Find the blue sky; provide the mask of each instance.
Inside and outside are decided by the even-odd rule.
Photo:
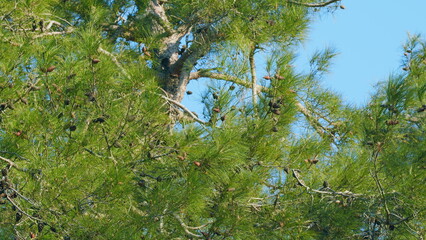
[[[308,39],[301,48],[300,61],[295,62],[297,67],[307,62],[306,58],[316,50],[329,46],[333,47],[340,53],[334,60],[329,74],[322,79],[324,85],[340,93],[346,102],[358,105],[365,104],[374,90],[374,86],[377,82],[386,80],[390,73],[401,70],[403,51],[402,46],[408,38],[408,33],[413,34],[419,33],[426,37],[426,0],[343,0],[342,3],[347,9],[337,11],[333,14],[324,14],[314,22],[308,35]]]
[[[325,87],[332,89],[341,95],[346,103],[353,105],[361,106],[367,103],[370,96],[374,91],[374,86],[380,81],[385,81],[392,72],[401,71],[402,57],[404,52],[402,46],[408,38],[408,33],[415,34],[420,33],[426,37],[426,0],[342,0],[345,10],[338,9],[335,13],[323,13],[313,21],[306,40],[299,50],[299,57],[295,64],[299,71],[308,70],[308,58],[317,50],[327,47],[334,47],[339,53],[332,63],[330,73],[324,76],[322,82]],[[199,93],[205,91],[205,85],[208,81],[204,80],[191,82],[187,89],[197,93],[190,96],[186,96],[183,103],[193,110],[201,114],[202,110],[201,97]],[[260,78],[264,69],[258,69]],[[258,62],[257,67],[264,65]]]

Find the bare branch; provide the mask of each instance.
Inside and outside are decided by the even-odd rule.
[[[243,86],[247,88],[251,88],[254,86],[260,92],[270,93],[271,89],[268,88],[261,85],[251,83],[236,77],[224,74],[208,72],[210,71],[201,70],[196,72],[192,72],[190,75],[190,79],[196,79],[204,77],[223,80],[231,82]],[[312,114],[304,105],[299,102],[294,103],[298,109],[306,118],[310,122],[312,126],[317,132],[319,134],[323,137],[328,134],[333,137],[335,137],[328,132]]]
[[[178,214],[174,213],[173,216],[178,220],[180,224],[184,229],[185,232],[189,235],[200,238],[204,237],[202,235],[193,233],[188,230],[188,229],[192,229],[197,230],[206,226],[204,225],[197,227],[191,227],[186,225]],[[208,223],[205,225],[209,224],[211,223]]]
[[[12,154],[13,155],[22,160],[29,161],[30,161],[29,159],[22,156],[14,152],[6,151],[0,151],[0,153]],[[18,100],[19,102],[19,99]]]
[[[106,50],[100,47],[98,49],[99,53],[100,52],[110,57],[111,57],[112,60],[117,66],[125,76],[129,79],[131,78],[129,74],[127,72],[123,67],[121,64],[113,54]]]
[[[73,29],[72,28],[68,28],[66,31],[56,32],[47,32],[36,35],[35,35],[31,38],[35,39],[40,38],[47,36],[52,36],[57,35],[68,34],[73,32]]]
[[[378,144],[376,150],[374,150],[372,154],[374,169],[371,170],[371,174],[382,197],[385,209],[386,215],[386,220],[389,225],[390,221],[390,213],[391,215],[387,202],[387,200],[385,191],[380,181],[378,174],[378,168],[377,164],[378,158],[382,148],[381,147],[383,146]]]
[[[106,157],[101,155],[97,153],[96,153],[93,151],[87,148],[83,148],[84,150],[93,155],[99,158],[104,158]]]
[[[329,191],[317,190],[313,189],[306,185],[302,178],[301,180],[300,170],[296,169],[291,169],[293,177],[297,180],[298,184],[304,187],[308,191],[317,192],[315,193],[323,194],[334,195],[338,195],[346,197],[357,197],[364,196],[361,194],[355,194],[349,191],[339,192],[334,191],[329,188],[326,188],[330,190]]]
[[[332,0],[324,2],[316,3],[305,3],[291,0],[287,0],[287,2],[298,5],[309,7],[324,7],[333,3],[341,1],[342,0]]]
[[[247,88],[251,88],[252,87],[251,83],[248,82],[237,77],[232,76],[224,74],[208,72],[208,71],[201,70],[196,72],[192,72],[190,75],[190,80],[192,80],[204,77],[228,81],[243,86]],[[270,89],[266,87],[260,85],[256,85],[256,88],[260,91],[269,93]]]
[[[196,116],[195,115],[194,113],[190,111],[190,110],[180,103],[174,100],[163,95],[161,97],[166,100],[172,103],[180,108],[187,113],[196,121],[202,124],[206,124],[207,123],[203,121]]]
[[[168,209],[167,210],[167,206],[163,211],[163,213],[160,217],[160,232],[164,234],[165,233],[164,226],[164,216],[166,213]]]
[[[26,212],[21,209],[9,196],[6,196],[8,200],[18,211],[23,213],[25,215],[31,219],[42,222],[45,222],[41,219],[37,218],[30,215]]]
[[[8,159],[1,156],[0,155],[0,160],[2,160],[10,164],[11,167],[15,167],[15,168],[19,169],[17,165],[12,161]]]
[[[311,124],[311,125],[316,131],[319,135],[323,137],[328,134],[333,137],[335,137],[326,131],[326,130],[312,114],[304,105],[299,102],[294,103],[299,110],[306,118]]]
[[[33,202],[33,201],[26,197],[21,194],[20,192],[13,188],[9,186],[8,188],[14,191],[16,194],[29,203],[35,206],[37,206],[37,204]]]
[[[257,84],[256,69],[254,57],[256,48],[256,46],[252,46],[249,55],[249,61],[250,65],[251,81],[252,97],[253,107],[257,102],[257,97],[258,93]]]
[[[64,26],[60,23],[56,21],[52,20],[50,20],[45,28],[45,30],[49,30],[53,25],[54,24],[62,27]]]

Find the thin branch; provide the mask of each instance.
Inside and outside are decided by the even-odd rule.
[[[50,20],[45,28],[45,30],[49,30],[53,25],[54,24],[58,25],[59,26],[63,27],[64,26],[60,23],[56,21],[52,20]]]
[[[328,133],[325,129],[319,122],[305,106],[299,102],[294,103],[299,110],[308,120],[311,124],[311,125],[317,132],[319,134],[323,137]]]
[[[14,202],[10,197],[6,195],[7,198],[10,203],[18,209],[18,211],[23,213],[25,215],[31,219],[42,222],[45,222],[41,219],[37,218],[30,215],[26,212],[24,211],[15,203]]]
[[[15,168],[19,169],[17,165],[12,161],[8,159],[1,156],[0,155],[0,160],[2,160],[10,164],[10,166]]]
[[[190,77],[189,79],[192,80],[204,77],[209,78],[228,81],[243,86],[247,88],[251,88],[252,87],[251,83],[248,82],[237,77],[232,76],[224,74],[216,73],[209,72],[204,70],[202,70],[195,72],[191,72]],[[269,93],[271,90],[268,88],[261,85],[256,85],[256,87],[259,91]]]
[[[385,191],[382,185],[378,176],[377,163],[379,155],[382,145],[378,145],[376,150],[372,153],[374,169],[372,170],[371,174],[382,197],[384,204],[386,215],[386,220],[389,225],[390,223],[390,211],[388,207],[387,200],[385,195],[386,195]]]
[[[184,229],[184,230],[187,234],[195,237],[201,238],[204,236],[202,235],[196,234],[189,231],[188,229],[192,229],[197,230],[206,226],[204,225],[197,227],[191,227],[186,225],[178,214],[174,213],[173,216],[178,220],[180,224]]]
[[[160,217],[160,231],[163,235],[165,233],[164,226],[164,216],[166,213],[168,209],[167,208],[167,204],[166,207],[163,211],[163,213]]]
[[[327,188],[331,190],[329,191],[325,191],[317,190],[313,189],[306,185],[302,178],[301,180],[300,170],[294,169],[292,169],[292,173],[293,177],[297,180],[298,184],[304,187],[308,191],[310,191],[322,194],[335,195],[340,195],[346,197],[355,197],[364,196],[361,194],[355,194],[349,191],[339,192],[334,191],[329,188]]]
[[[16,194],[29,203],[35,206],[37,206],[37,204],[33,202],[33,201],[26,197],[21,194],[20,192],[13,188],[9,186],[8,188],[14,191]]]
[[[110,57],[111,57],[112,60],[125,76],[129,79],[131,79],[130,75],[127,72],[123,67],[119,61],[117,60],[116,56],[111,53],[108,51],[100,47],[98,49],[99,53],[100,52]]]
[[[415,214],[413,214],[407,217],[403,218],[402,217],[397,215],[393,213],[389,213],[392,215],[398,218],[399,219],[398,222],[393,223],[393,225],[397,225],[401,223],[405,222],[409,220],[415,216]]]
[[[180,108],[187,113],[196,121],[202,124],[206,124],[206,122],[205,122],[200,119],[192,112],[190,110],[180,103],[174,100],[163,95],[161,95],[162,98],[172,103]]]
[[[176,150],[170,150],[169,152],[153,156],[149,157],[153,159],[159,158],[170,155],[171,154],[177,152]]]
[[[96,153],[93,151],[87,148],[83,148],[84,150],[93,155],[100,158],[104,158],[106,157],[101,155],[97,153]]]
[[[35,35],[31,38],[35,39],[40,38],[47,36],[51,36],[58,35],[67,34],[73,32],[73,30],[74,29],[70,28],[65,31],[57,32],[46,32],[41,34]]]
[[[324,7],[333,3],[341,1],[342,0],[331,0],[326,2],[314,3],[305,3],[291,0],[287,0],[287,2],[298,5],[309,7]]]
[[[29,161],[30,161],[29,159],[22,156],[14,152],[6,151],[0,151],[0,153],[12,154],[13,155],[22,160]]]
[[[213,73],[205,70],[201,70],[196,72],[192,72],[190,75],[190,79],[192,80],[204,77],[208,78],[217,79],[228,81],[243,86],[247,88],[253,88],[253,86],[260,92],[270,93],[272,90],[268,88],[261,85],[251,83],[234,76],[226,75],[227,74]],[[304,105],[299,102],[294,103],[298,109],[306,118],[311,124],[318,133],[323,137],[327,134],[333,137],[335,137],[328,132]]]
[[[257,97],[258,91],[257,86],[258,86],[257,82],[255,60],[254,61],[254,56],[256,48],[256,46],[252,46],[249,55],[249,59],[251,78],[251,82],[252,96],[252,100],[253,106],[255,106],[257,102]]]

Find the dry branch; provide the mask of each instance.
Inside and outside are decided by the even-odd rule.
[[[300,170],[296,169],[292,169],[292,175],[296,180],[300,186],[304,187],[308,191],[310,191],[321,194],[336,195],[338,195],[346,197],[357,197],[364,196],[361,194],[356,194],[349,191],[339,192],[334,191],[329,188],[326,188],[330,191],[318,190],[313,189],[306,185],[306,184],[301,177],[302,177],[300,174]]]
[[[209,222],[203,225],[196,227],[192,227],[188,226],[184,223],[182,219],[178,214],[174,213],[173,216],[178,220],[180,224],[184,229],[184,230],[187,234],[196,237],[201,238],[204,236],[202,235],[193,233],[188,229],[197,230],[198,230],[205,227],[209,224],[211,224],[211,222]]]
[[[9,164],[11,165],[9,166],[19,169],[17,165],[12,161],[8,159],[1,156],[0,155],[0,160],[2,160],[8,163]]]
[[[272,91],[270,88],[262,86],[263,85],[254,84],[234,76],[226,75],[227,74],[214,73],[203,70],[191,73],[190,78],[191,80],[201,78],[203,77],[215,79],[229,81],[244,87],[249,88],[255,87],[258,92],[262,92],[269,93]],[[313,115],[302,103],[296,101],[295,105],[298,109],[306,118],[311,125],[317,132],[321,136],[323,137],[327,135],[334,137],[333,135],[329,133]]]
[[[163,95],[161,97],[169,102],[170,102],[182,109],[184,112],[188,113],[191,117],[192,118],[196,121],[202,124],[206,124],[206,122],[205,122],[200,119],[192,112],[190,110],[180,103],[174,100]]]
[[[111,57],[112,60],[125,76],[129,79],[131,78],[130,76],[121,64],[117,59],[114,54],[113,54],[106,50],[100,47],[98,49],[99,53],[100,52],[110,57]]]
[[[341,1],[342,0],[331,0],[326,2],[314,3],[306,3],[290,0],[286,1],[293,4],[295,4],[308,7],[324,7],[333,3]]]

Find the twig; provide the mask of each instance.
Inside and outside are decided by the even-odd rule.
[[[19,196],[31,204],[35,206],[36,206],[38,205],[33,202],[33,201],[26,197],[21,194],[20,192],[13,188],[9,186],[8,188],[12,190]]]
[[[51,19],[45,28],[45,30],[49,30],[52,26],[54,24],[58,25],[59,26],[63,27],[64,26],[60,23],[56,21],[52,20]]]
[[[372,153],[373,160],[373,164],[374,168],[371,173],[372,176],[381,195],[383,200],[386,214],[386,220],[389,225],[390,223],[390,211],[388,207],[386,196],[385,197],[386,194],[382,185],[380,181],[378,176],[377,163],[379,154],[381,150],[381,145],[379,145],[377,150],[374,150],[373,155]]]
[[[166,153],[161,154],[153,156],[149,157],[153,159],[154,159],[166,156],[171,154],[177,152],[176,150],[172,150]]]
[[[217,79],[228,81],[243,86],[247,88],[251,88],[252,87],[251,83],[248,82],[237,77],[228,75],[226,74],[215,73],[209,72],[205,70],[201,70],[196,72],[191,72],[189,79],[192,80],[204,77],[208,78]],[[256,85],[256,87],[259,91],[269,93],[270,89],[261,85]]]
[[[164,226],[164,216],[166,213],[168,209],[167,208],[167,204],[166,207],[163,211],[163,213],[160,217],[160,232],[164,234],[165,233]]]
[[[306,185],[304,181],[301,179],[300,170],[296,169],[292,169],[292,173],[293,177],[297,180],[298,184],[304,187],[306,190],[322,194],[335,195],[340,195],[346,197],[358,197],[363,195],[361,194],[355,194],[349,191],[339,192],[334,191],[329,188],[327,188],[331,190],[329,191],[325,191],[317,190],[313,189]]]
[[[328,135],[334,138],[335,137],[324,128],[320,123],[305,106],[299,102],[294,103],[299,110],[306,118],[311,124],[311,125],[320,136],[323,137],[326,135]]]
[[[104,158],[106,157],[101,155],[97,153],[96,153],[93,151],[87,148],[84,148],[84,150],[93,155],[100,158]]]
[[[11,167],[15,167],[15,168],[19,169],[17,165],[12,161],[8,159],[1,156],[0,155],[0,159],[10,164]]]
[[[249,60],[250,66],[251,80],[252,98],[252,102],[253,106],[255,106],[257,102],[257,97],[258,91],[257,86],[258,86],[257,82],[256,69],[254,57],[256,49],[256,45],[252,46],[249,55]],[[254,109],[256,109],[255,107]]]
[[[51,36],[58,35],[67,34],[73,32],[73,29],[71,28],[65,31],[57,32],[46,32],[41,34],[35,35],[34,34],[33,39],[35,39],[47,36]]]
[[[99,53],[100,52],[110,57],[111,57],[112,60],[125,76],[129,79],[131,79],[130,75],[127,72],[123,67],[119,61],[117,60],[116,56],[104,49],[100,47],[98,49]]]
[[[287,0],[287,2],[294,4],[295,4],[308,7],[322,7],[332,4],[332,3],[342,1],[340,0],[331,0],[326,2],[316,3],[305,3],[291,0]]]
[[[189,79],[192,80],[204,77],[209,78],[228,81],[239,85],[247,88],[251,88],[255,87],[259,93],[260,92],[271,93],[272,90],[270,88],[260,85],[251,83],[234,76],[231,76],[226,74],[214,73],[205,70],[201,70],[196,72],[192,72]],[[333,137],[335,137],[332,134],[328,133],[325,129],[319,122],[305,106],[301,102],[296,102],[295,105],[301,113],[305,116],[308,121],[317,132],[323,137],[328,134]]]
[[[7,198],[10,203],[18,209],[18,211],[22,212],[22,213],[31,219],[42,222],[45,222],[41,219],[37,218],[30,215],[24,211],[15,203],[13,201],[10,197],[6,195]]]
[[[30,161],[29,159],[22,156],[14,152],[4,151],[0,151],[0,153],[3,153],[15,155],[16,157],[22,160],[29,161]]]
[[[186,225],[178,214],[174,213],[173,216],[178,220],[180,224],[184,229],[184,230],[187,234],[196,237],[201,238],[204,236],[202,235],[196,234],[189,231],[188,229],[198,230],[204,227],[210,223],[196,227],[191,227]]]
[[[196,116],[195,115],[195,114],[190,111],[190,110],[180,103],[174,100],[163,95],[161,95],[162,98],[174,104],[179,107],[184,111],[190,115],[194,120],[202,124],[206,124],[207,123],[203,121]]]

